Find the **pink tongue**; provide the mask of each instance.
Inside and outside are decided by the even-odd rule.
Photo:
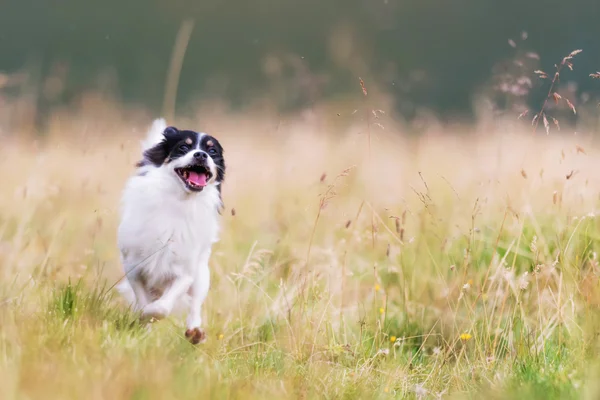
[[[188,181],[196,185],[197,186],[202,186],[202,187],[206,186],[207,175],[203,173],[200,174],[196,172],[190,170],[188,178]]]

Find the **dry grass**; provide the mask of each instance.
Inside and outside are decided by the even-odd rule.
[[[218,136],[225,148],[229,171],[224,189],[223,233],[211,262],[213,285],[204,310],[210,340],[195,348],[184,339],[182,322],[174,318],[152,325],[150,330],[138,326],[119,298],[106,289],[122,276],[115,241],[120,189],[138,157],[137,143],[145,124],[120,124],[72,116],[70,125],[52,129],[45,140],[35,145],[31,139],[15,140],[0,149],[0,384],[3,399],[60,398],[151,398],[476,398],[483,393],[499,398],[596,398],[598,306],[600,302],[597,255],[600,233],[595,215],[600,191],[600,151],[585,136],[535,137],[517,130],[480,133],[434,132],[415,138],[401,136],[391,122],[370,136],[370,160],[363,124],[341,128],[290,121],[272,130],[273,122],[242,116],[215,117],[198,127]]]

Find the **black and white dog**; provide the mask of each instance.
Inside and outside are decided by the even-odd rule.
[[[168,127],[163,119],[157,119],[153,124],[143,145],[143,158],[137,165],[137,173],[128,180],[122,197],[121,220],[118,230],[118,244],[126,277],[117,288],[142,314],[143,319],[162,319],[181,306],[188,308],[186,337],[194,344],[204,341],[206,335],[202,329],[201,308],[210,286],[209,260],[212,246],[218,240],[220,211],[222,207],[221,188],[225,173],[223,149],[217,139],[204,133]]]

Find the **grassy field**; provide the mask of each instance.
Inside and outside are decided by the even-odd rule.
[[[0,398],[7,399],[197,399],[207,398],[444,399],[480,398],[595,399],[600,396],[599,317],[600,229],[595,215],[600,193],[600,150],[589,137],[567,133],[547,135],[509,127],[492,130],[475,127],[466,132],[433,132],[413,139],[402,135],[389,123],[383,131],[373,125],[370,147],[364,123],[339,128],[292,121],[277,125],[240,116],[213,120],[208,125],[174,122],[215,134],[225,147],[228,170],[224,191],[223,233],[211,260],[213,284],[204,308],[208,342],[195,347],[185,340],[182,320],[174,318],[143,327],[111,288],[122,276],[116,244],[120,190],[138,158],[138,142],[149,122],[76,119],[56,121],[42,140],[21,137],[2,144],[0,155]]]

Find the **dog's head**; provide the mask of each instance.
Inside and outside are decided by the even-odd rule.
[[[144,159],[139,165],[153,164],[157,168],[165,168],[175,178],[180,181],[184,190],[188,192],[201,192],[206,186],[216,185],[219,190],[225,174],[225,165],[222,147],[217,139],[209,135],[188,130],[179,130],[174,127],[167,127],[163,132],[163,137],[161,141],[144,152]]]

